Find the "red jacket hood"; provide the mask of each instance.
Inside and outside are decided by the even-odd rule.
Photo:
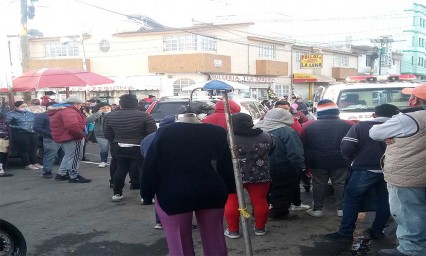
[[[241,107],[234,101],[232,100],[228,100],[229,102],[230,110],[231,114],[239,113],[241,111]],[[218,101],[215,106],[215,113],[224,113],[224,102],[222,101]]]

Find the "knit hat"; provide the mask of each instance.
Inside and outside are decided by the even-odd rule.
[[[325,99],[323,99],[319,101],[317,105],[317,116],[323,116],[330,115],[339,116],[340,112],[338,107],[333,101]]]
[[[123,94],[125,95],[120,96],[119,104],[121,108],[137,108],[138,106],[138,101],[136,95],[128,94]]]
[[[167,116],[166,116],[160,121],[159,126],[160,127],[161,127],[174,123],[176,120],[175,116],[169,115]]]
[[[67,103],[80,104],[84,103],[84,101],[79,98],[75,96],[71,96],[65,99],[66,104]]]
[[[253,121],[251,116],[245,113],[236,113],[231,116],[233,126],[234,130],[243,130],[250,129],[254,126]]]

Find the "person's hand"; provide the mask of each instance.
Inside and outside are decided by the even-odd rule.
[[[386,145],[390,145],[395,143],[395,142],[393,138],[387,138],[389,139],[385,139],[385,141]]]

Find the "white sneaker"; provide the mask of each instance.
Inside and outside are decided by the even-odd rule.
[[[97,166],[100,168],[104,168],[108,165],[107,164],[106,162],[102,162]]]
[[[43,166],[37,163],[32,166],[35,166],[36,168],[43,169]]]
[[[301,211],[310,209],[311,207],[308,205],[306,205],[302,204],[298,206],[294,205],[291,206],[291,210],[294,211]]]
[[[25,170],[38,170],[40,169],[35,166],[30,164],[30,165],[25,166]]]
[[[141,204],[145,203],[144,202],[144,199],[142,197],[141,199]],[[152,199],[152,203],[155,203],[155,199]]]
[[[161,223],[157,223],[154,227],[154,229],[161,230],[163,230],[163,227]]]
[[[310,209],[306,211],[307,214],[314,217],[322,217],[323,215],[323,211],[321,210],[316,210]]]
[[[227,229],[224,231],[224,235],[229,238],[233,239],[237,239],[241,237],[240,236],[239,232],[232,232]]]
[[[339,217],[343,217],[343,210],[337,210],[337,216]]]
[[[124,195],[117,194],[115,195],[111,198],[112,203],[113,202],[118,202],[122,200],[123,196]]]

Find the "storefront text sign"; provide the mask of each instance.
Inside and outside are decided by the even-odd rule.
[[[213,80],[222,80],[238,82],[258,83],[271,83],[276,82],[276,78],[272,77],[252,76],[229,75],[220,75],[210,74],[210,79]]]
[[[322,68],[323,59],[323,55],[319,54],[312,54],[310,55],[303,55],[302,54],[300,64],[301,62],[301,68],[311,68],[309,69],[316,68]]]

